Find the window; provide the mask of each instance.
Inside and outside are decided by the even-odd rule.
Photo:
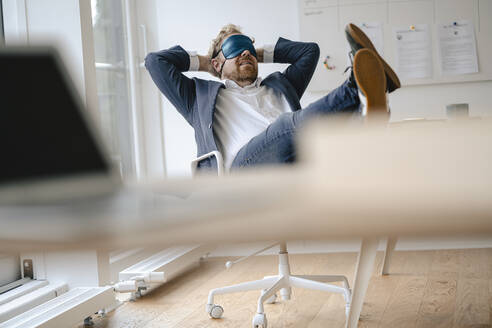
[[[100,120],[104,136],[109,141],[110,151],[113,160],[120,165],[121,174],[126,177],[136,175],[135,162],[134,140],[132,125],[132,113],[128,56],[127,41],[123,0],[91,0],[92,9],[93,31],[95,46],[95,53],[98,101],[100,114]]]
[[[166,174],[165,170],[163,121],[161,97],[145,68],[143,62],[148,49],[157,49],[156,33],[150,33],[148,38],[146,30],[157,31],[157,19],[154,1],[120,0],[91,0],[91,4],[96,68],[97,88],[100,120],[105,138],[110,141],[111,153],[115,162],[119,163],[124,177],[140,178],[149,177],[161,177]]]

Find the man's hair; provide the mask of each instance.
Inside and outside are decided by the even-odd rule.
[[[229,35],[236,33],[242,33],[240,27],[236,25],[232,24],[228,24],[221,28],[216,38],[212,40],[208,53],[209,58],[211,59],[215,58],[221,49],[221,45],[222,41],[226,39]],[[213,69],[212,70],[212,74],[220,78],[220,74]]]

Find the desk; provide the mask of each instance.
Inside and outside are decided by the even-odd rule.
[[[352,305],[347,327],[356,327],[373,264],[379,237],[391,235],[418,235],[492,233],[492,125],[489,120],[463,124],[441,123],[400,128],[356,127],[319,123],[305,130],[301,156],[304,164],[293,167],[248,171],[221,178],[202,177],[192,181],[168,181],[129,186],[113,197],[72,204],[30,207],[0,207],[0,250],[76,248],[85,247],[103,248],[157,244],[240,242],[271,240],[327,239],[357,236],[363,238],[354,284]]]

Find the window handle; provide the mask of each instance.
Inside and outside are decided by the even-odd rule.
[[[148,53],[147,40],[147,32],[146,27],[144,24],[140,24],[139,27],[140,30],[144,56],[146,56]],[[139,65],[141,67],[145,67],[144,63],[143,59]]]

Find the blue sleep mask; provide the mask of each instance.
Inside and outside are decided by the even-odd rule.
[[[231,59],[238,56],[245,50],[249,50],[252,55],[257,58],[257,55],[252,40],[248,37],[244,35],[239,34],[237,35],[233,35],[229,37],[224,41],[222,45],[221,50],[223,54],[226,59]]]

